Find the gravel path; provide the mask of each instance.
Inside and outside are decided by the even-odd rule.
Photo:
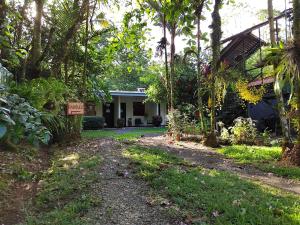
[[[128,160],[122,156],[123,147],[121,144],[109,139],[101,139],[97,140],[94,140],[91,146],[94,146],[103,159],[101,171],[101,182],[94,185],[93,189],[102,199],[99,207],[88,213],[87,217],[92,220],[91,224],[104,225],[110,225],[114,224],[121,225],[169,225],[177,224],[171,222],[167,217],[163,207],[147,204],[147,198],[150,191],[149,187],[142,181],[134,178],[131,172]]]
[[[173,141],[169,140],[164,136],[158,136],[156,137],[145,137],[139,140],[139,144],[146,146],[154,147],[158,147],[167,151],[175,154],[183,158],[203,167],[210,169],[214,169],[232,172],[239,176],[243,178],[261,182],[261,183],[278,188],[282,189],[286,191],[295,193],[300,195],[300,182],[295,180],[279,177],[271,173],[267,173],[259,170],[249,165],[242,165],[236,164],[233,160],[226,158],[222,155],[213,150],[202,145],[198,143],[190,142],[179,142],[179,144],[175,144]]]

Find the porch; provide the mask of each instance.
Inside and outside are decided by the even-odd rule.
[[[100,116],[105,118],[105,127],[112,128],[117,126],[117,119],[124,119],[126,127],[130,127],[134,126],[138,127],[153,126],[152,120],[153,116],[162,116],[162,121],[161,125],[166,125],[166,118],[167,110],[166,103],[159,103],[159,104],[152,102],[145,102],[147,96],[144,91],[111,91],[110,93],[112,96],[112,101],[107,103],[99,104],[94,106],[93,115]]]

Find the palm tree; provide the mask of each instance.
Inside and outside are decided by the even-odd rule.
[[[296,104],[297,111],[296,113],[298,125],[298,133],[297,142],[293,150],[291,161],[295,164],[299,166],[300,166],[300,0],[293,0],[293,13],[294,19],[293,23],[294,29],[293,27],[294,43],[294,56],[296,67],[296,71],[294,71],[295,80]]]
[[[174,88],[175,66],[175,53],[176,49],[175,40],[177,36],[182,32],[181,28],[185,25],[183,25],[186,18],[185,15],[190,12],[186,11],[190,3],[180,0],[168,1],[164,1],[146,0],[144,1],[140,1],[140,3],[143,2],[147,3],[147,6],[156,12],[158,21],[159,19],[159,24],[163,26],[164,32],[164,36],[163,41],[164,39],[165,54],[166,74],[169,82],[167,82],[169,87],[169,106],[171,110],[174,109]],[[167,61],[167,49],[166,28],[170,34],[170,71],[168,70]]]
[[[287,118],[287,114],[286,112],[284,100],[282,90],[277,88],[278,89],[274,88],[275,92],[276,98],[278,105],[279,117],[280,117],[282,132],[284,137],[283,146],[283,151],[285,148],[285,146],[290,146],[292,141],[291,139],[289,125]],[[273,0],[268,0],[268,11],[269,19],[270,35],[271,45],[273,49],[276,45],[275,31],[273,9]],[[275,71],[277,66],[276,63],[273,63],[274,72]]]
[[[286,80],[290,82],[292,89],[292,95],[294,94],[296,101],[296,107],[294,115],[297,122],[298,134],[297,138],[296,143],[293,148],[286,148],[282,156],[282,160],[295,165],[300,166],[300,0],[293,0],[293,42],[291,46],[287,46],[283,51],[283,55],[278,66],[277,71],[277,76],[280,77],[282,81]]]
[[[201,41],[201,30],[200,25],[201,17],[205,1],[206,0],[200,0],[196,1],[195,13],[197,22],[197,86],[198,84],[197,92],[198,108],[199,114],[199,118],[202,132],[206,131],[205,130],[204,118],[203,111],[203,104],[202,99],[201,86],[202,82],[201,81],[201,60],[200,56],[201,50],[200,39]]]

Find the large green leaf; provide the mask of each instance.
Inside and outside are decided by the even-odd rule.
[[[4,124],[0,124],[0,139],[4,137],[7,132],[7,128]]]

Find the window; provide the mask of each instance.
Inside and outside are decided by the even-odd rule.
[[[133,102],[133,116],[144,116],[145,112],[145,105],[141,102]]]

